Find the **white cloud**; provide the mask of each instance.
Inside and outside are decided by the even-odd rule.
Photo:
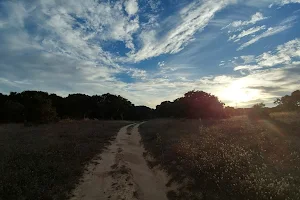
[[[163,60],[162,62],[158,62],[158,66],[160,67],[164,67],[165,66],[165,62]]]
[[[252,65],[240,65],[235,67],[234,70],[236,71],[241,70],[245,70],[252,71],[258,69],[273,67],[279,65],[295,65],[295,59],[299,59],[300,57],[300,39],[295,39],[283,44],[278,46],[274,52],[269,51],[262,54],[256,57],[252,56],[242,56],[240,57],[244,60],[244,64],[251,63],[255,63]]]
[[[294,3],[300,3],[300,0],[280,0],[276,2],[278,4],[282,6],[287,4]]]
[[[292,16],[287,18],[280,22],[278,26],[268,28],[266,31],[254,37],[250,40],[249,41],[244,43],[237,49],[238,51],[244,49],[244,48],[249,46],[255,43],[264,38],[280,33],[292,27],[295,22],[295,20],[299,17],[295,16]]]
[[[114,76],[119,73],[128,73],[134,77],[142,77],[144,73],[137,70],[132,70],[120,65],[115,62],[116,58],[108,52],[104,51],[101,46],[103,40],[119,40],[124,42],[129,48],[134,49],[132,38],[132,34],[138,29],[139,25],[138,17],[129,17],[125,15],[123,8],[122,3],[98,3],[92,0],[82,1],[78,0],[56,2],[50,1],[37,1],[35,5],[41,9],[34,10],[29,2],[9,2],[4,5],[9,13],[18,13],[15,15],[10,15],[1,19],[5,27],[5,32],[1,32],[2,47],[10,53],[10,57],[16,60],[28,60],[28,64],[24,61],[24,65],[29,73],[30,68],[41,68],[38,70],[45,71],[53,66],[62,66],[62,70],[71,66],[78,73],[88,82],[100,79],[103,81],[115,81]],[[31,22],[38,27],[33,34],[29,35],[23,27],[26,19],[30,14]],[[25,51],[30,55],[36,55],[36,61],[32,63],[31,57],[26,58],[21,51]],[[3,66],[17,65],[17,62],[13,64],[7,59],[2,59]],[[7,52],[2,51],[0,56],[4,58]],[[47,52],[42,54],[36,51]],[[70,62],[65,64],[65,60]],[[65,59],[58,59],[63,57]]]
[[[59,16],[61,18],[59,20],[65,21],[68,26],[69,24],[71,31],[75,25],[77,27],[75,31],[79,32],[78,34],[81,39],[87,42],[102,41],[120,41],[124,42],[127,48],[134,50],[133,37],[132,35],[139,29],[139,17],[137,16],[132,17],[126,15],[123,9],[123,4],[119,1],[114,3],[108,2],[99,2],[92,0],[81,1],[79,0],[74,0],[72,1],[64,1],[59,3],[53,4],[44,3],[48,1],[41,1],[42,7],[42,11],[47,15],[51,17],[55,16]],[[135,5],[133,4],[129,2],[127,6]],[[133,13],[131,9],[130,11],[131,15]]]
[[[243,64],[248,64],[254,62],[255,62],[255,56],[253,55],[243,55],[245,56],[241,56],[241,60],[242,58],[244,62]]]
[[[271,27],[266,30],[266,31],[261,34],[254,37],[254,38],[243,44],[237,49],[240,50],[241,50],[255,43],[264,38],[277,34],[286,30],[292,27],[291,25],[283,25],[281,26]]]
[[[230,38],[229,36],[229,41],[234,40],[234,42],[236,42],[240,40],[242,38],[250,35],[260,31],[266,29],[266,26],[264,25],[262,26],[252,27],[252,28],[245,30],[243,30],[240,34],[231,36]]]
[[[138,11],[139,8],[137,0],[127,0],[126,2],[125,0],[124,6],[125,4],[125,9],[129,16],[130,15],[135,15]]]
[[[280,64],[291,64],[294,57],[295,58],[300,58],[300,39],[295,39],[277,47],[275,53],[270,52],[264,53],[261,55],[257,57],[257,62],[260,66],[271,67]]]
[[[138,79],[145,79],[147,76],[147,72],[144,70],[134,68],[130,68],[128,72],[130,74],[131,74],[132,77]]]
[[[173,54],[178,52],[182,50],[189,42],[193,40],[193,37],[196,32],[203,30],[214,16],[216,12],[217,12],[233,1],[231,0],[222,0],[224,1],[210,0],[212,1],[196,2],[192,3],[187,6],[180,11],[179,21],[176,26],[169,31],[162,37],[158,39],[157,36],[157,31],[153,30],[151,31],[147,30],[147,31],[141,33],[140,38],[142,42],[142,47],[139,51],[134,54],[131,54],[130,57],[133,61],[137,62],[143,60],[163,54],[169,53]]]
[[[267,19],[267,17],[264,17],[262,13],[258,12],[253,15],[252,15],[250,19],[245,21],[240,20],[234,21],[222,29],[229,28],[234,28],[234,29],[238,28],[238,29],[244,26],[253,25],[260,21],[265,20],[263,19]]]
[[[257,69],[260,69],[261,67],[262,66],[254,65],[242,65],[234,67],[234,71],[245,70],[249,70],[249,71]]]

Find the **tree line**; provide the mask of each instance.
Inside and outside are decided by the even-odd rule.
[[[239,108],[227,107],[214,95],[201,91],[190,91],[186,93],[182,97],[178,98],[173,101],[164,101],[154,109],[144,106],[136,106],[128,100],[118,95],[108,94],[90,96],[83,94],[71,94],[66,97],[62,97],[55,94],[50,94],[46,92],[38,91],[11,92],[8,96],[0,93],[0,123],[14,122],[37,123],[45,123],[67,118],[74,119],[83,119],[87,118],[91,119],[112,120],[145,120],[155,118],[172,118],[217,119],[246,114],[250,112],[260,112],[287,111],[292,111],[299,110],[300,106],[300,91],[298,90],[289,95],[279,98],[274,103],[278,105],[273,108],[265,108],[263,104],[259,104],[250,109],[246,108]]]
[[[69,118],[70,119],[82,119],[87,118],[91,119],[114,120],[139,120],[152,118],[153,109],[143,106],[135,106],[128,100],[118,95],[108,94],[90,96],[83,94],[71,94],[66,97],[62,97],[55,94],[48,94],[47,92],[37,91],[25,91],[20,93],[12,92],[8,95],[0,94],[0,122],[30,122],[45,123],[56,120]]]

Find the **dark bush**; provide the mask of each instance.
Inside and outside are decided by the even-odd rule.
[[[42,96],[37,94],[29,98],[31,99],[27,101],[25,107],[25,122],[28,123],[46,123],[54,121],[57,119],[56,111],[54,107],[52,107],[52,105],[51,100],[46,98]]]
[[[4,122],[22,122],[24,119],[24,107],[21,103],[9,100],[2,105],[2,106],[0,105],[2,107],[0,110],[1,121]]]

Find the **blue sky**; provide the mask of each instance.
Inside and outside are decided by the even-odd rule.
[[[247,107],[259,102],[264,102],[271,107],[275,98],[289,93],[300,88],[300,0],[181,0],[83,0],[22,0],[0,0],[0,92],[7,93],[11,91],[40,90],[65,96],[71,93],[102,94],[107,92],[124,96],[137,105],[145,105],[153,107],[165,100],[173,100],[190,90],[202,90],[217,95],[226,105]]]

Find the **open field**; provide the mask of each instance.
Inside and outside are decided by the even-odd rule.
[[[293,125],[298,125],[300,128],[300,112],[278,112],[276,113],[272,113],[270,114],[273,119],[283,122],[290,125],[290,124]]]
[[[74,189],[84,171],[85,165],[104,149],[116,135],[120,128],[130,123],[125,121],[67,121],[54,124],[43,125],[31,127],[25,127],[20,124],[6,124],[0,125],[0,199],[66,199],[70,191]]]
[[[145,123],[140,126],[140,131],[145,148],[156,160],[149,161],[149,166],[159,166],[165,169],[172,178],[166,186],[171,186],[175,183],[179,184],[178,190],[170,190],[168,194],[169,199],[300,199],[300,133],[299,118],[294,119],[295,113],[291,116],[287,113],[279,113],[270,115],[274,118],[267,120],[251,121],[246,117],[236,117],[229,119],[217,121],[208,120],[208,121],[191,120],[161,119],[153,120]]]

